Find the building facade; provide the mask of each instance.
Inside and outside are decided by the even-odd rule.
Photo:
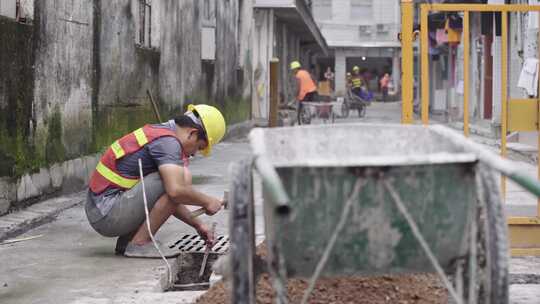
[[[320,79],[327,67],[331,67],[335,72],[335,91],[344,93],[346,82],[346,73],[351,71],[353,66],[358,66],[367,70],[374,76],[378,76],[385,72],[391,73],[394,84],[400,84],[400,43],[397,36],[400,31],[400,1],[392,0],[312,0],[312,8],[314,17],[322,32],[333,55],[329,57],[322,57],[318,59],[320,71],[319,75]],[[372,84],[370,89],[376,89],[377,84]]]

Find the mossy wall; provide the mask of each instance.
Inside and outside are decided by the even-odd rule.
[[[31,137],[35,123],[32,118],[32,108],[34,88],[33,65],[34,60],[33,53],[33,26],[19,23],[14,20],[0,16],[0,176],[11,176],[28,168],[40,165],[39,161],[35,160]]]
[[[139,1],[126,0],[112,1],[97,0],[74,3],[60,0],[36,1],[34,25],[20,24],[0,16],[0,176],[17,177],[57,163],[102,151],[116,139],[147,123],[158,122],[146,92],[151,91],[164,121],[183,112],[187,103],[203,103],[215,105],[222,110],[228,125],[250,119],[250,97],[244,93],[249,91],[251,77],[246,77],[246,67],[240,68],[237,61],[239,43],[233,39],[238,23],[239,0],[232,0],[218,4],[216,10],[217,33],[229,37],[216,39],[216,60],[210,64],[212,68],[204,70],[201,58],[201,12],[204,1],[192,0],[187,1],[163,0],[154,9],[160,23],[159,46],[151,49],[135,46],[134,12],[138,11],[132,6]],[[60,12],[72,12],[72,20],[66,20]]]

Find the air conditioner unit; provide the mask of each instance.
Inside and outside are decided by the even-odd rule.
[[[370,35],[372,32],[372,27],[369,25],[360,25],[359,27],[359,31],[360,35]]]
[[[388,24],[376,24],[377,33],[387,33],[389,31],[390,27],[390,25]]]

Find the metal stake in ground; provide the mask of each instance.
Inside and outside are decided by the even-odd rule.
[[[209,255],[212,244],[209,245],[207,244],[203,260],[199,274],[199,278],[201,278],[203,276],[207,262],[208,256]],[[212,235],[215,235],[215,230],[217,223],[215,222],[213,222],[211,231]]]

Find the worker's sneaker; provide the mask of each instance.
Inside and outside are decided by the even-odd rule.
[[[152,242],[143,245],[139,245],[131,243],[127,245],[123,256],[129,257],[136,258],[162,258]],[[171,249],[164,246],[158,243],[158,245],[165,258],[170,258],[178,256],[180,253],[180,251],[176,249]]]

